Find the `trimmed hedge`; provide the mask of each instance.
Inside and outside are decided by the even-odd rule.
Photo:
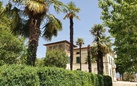
[[[107,76],[105,76],[93,74],[88,73],[80,71],[73,71],[61,69],[53,67],[43,67],[37,68],[39,67],[34,67],[19,65],[15,65],[7,66],[9,65],[5,65],[0,67],[0,86],[112,86],[112,81],[111,77]]]
[[[0,69],[0,86],[39,86],[39,77],[37,75],[37,69],[35,68],[22,66],[16,65],[9,66],[5,65],[3,66],[1,66]]]
[[[109,76],[102,76],[104,77],[103,80],[104,82],[104,86],[112,86],[112,78]]]

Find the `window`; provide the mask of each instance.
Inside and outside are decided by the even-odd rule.
[[[49,46],[49,50],[52,50],[52,46]]]
[[[67,44],[66,47],[67,51],[70,51],[70,48]]]
[[[62,49],[62,45],[60,43],[59,48],[60,49]]]
[[[111,64],[111,57],[109,55],[109,64]]]
[[[55,45],[54,44],[53,49],[57,49],[57,45]]]
[[[76,57],[76,63],[80,63],[80,57]]]
[[[110,68],[110,76],[112,76],[112,70]]]
[[[76,54],[80,54],[80,52],[76,52]]]
[[[106,74],[110,73],[109,72],[108,66],[106,64]]]

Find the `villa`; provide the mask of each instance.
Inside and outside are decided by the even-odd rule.
[[[113,81],[117,80],[116,79],[116,66],[114,62],[114,53],[108,53],[107,55],[103,57],[104,74],[104,75],[108,75],[111,76]],[[68,56],[69,58],[70,56],[70,42],[66,41],[68,40],[64,40],[62,41],[55,42],[46,44],[43,45],[46,46],[46,51],[51,51],[49,50],[57,49],[64,50]],[[80,57],[79,48],[75,45],[72,46],[74,47],[73,50],[74,48],[73,53],[74,51],[73,55],[74,53],[73,58],[73,70],[79,70],[80,68],[80,59],[79,55]],[[82,47],[81,50],[81,59],[82,67],[82,71],[84,71],[88,72],[88,65],[86,60],[87,58],[87,54],[88,56],[87,51],[87,47]],[[92,72],[93,73],[97,74],[97,64],[96,62],[92,62],[91,64]],[[67,59],[69,59],[66,69],[70,69],[70,62],[69,64],[70,58]]]

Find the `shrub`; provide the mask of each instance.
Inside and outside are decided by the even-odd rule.
[[[91,74],[91,77],[93,86],[99,86],[99,82],[97,81],[99,81],[97,75],[95,74]]]
[[[5,66],[0,66],[0,86],[112,86],[112,82],[111,77],[107,76],[98,75],[85,72],[79,71],[75,71],[65,70],[60,68],[52,67],[33,67],[22,65],[13,65],[9,66],[7,65],[3,65]]]
[[[14,65],[10,66],[5,65],[1,67],[0,68],[0,86],[18,86],[16,85],[21,86],[38,86],[39,84],[39,79],[37,75],[37,71],[33,68],[28,66],[27,67],[18,65]]]
[[[109,76],[102,76],[104,77],[103,81],[104,79],[104,86],[112,86],[112,78]]]
[[[66,65],[68,61],[68,56],[67,56],[65,51],[59,50],[58,49],[56,50],[48,51],[46,54],[46,58],[44,58],[44,62],[45,66],[52,67],[66,68]]]
[[[97,86],[106,86],[108,85],[104,85],[103,76],[102,75],[98,75],[97,74],[98,80],[99,85]]]

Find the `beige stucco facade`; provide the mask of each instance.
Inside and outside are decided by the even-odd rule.
[[[116,79],[116,66],[114,62],[114,57],[113,53],[111,53],[107,54],[107,55],[103,57],[103,63],[104,71],[104,75],[108,75],[111,76],[113,81],[117,80]],[[65,41],[53,42],[55,43],[44,44],[46,47],[47,51],[49,51],[53,49],[60,49],[65,50],[67,55],[70,56],[70,50],[69,46],[70,48],[70,43],[68,41],[64,40]],[[79,48],[75,45],[74,44],[73,56],[74,54],[73,59],[73,70],[77,70],[80,69],[80,64],[79,60],[80,62],[80,57]],[[82,49],[81,47],[81,59],[82,67],[82,71],[88,72],[89,71],[88,68],[88,64],[86,63],[87,55],[88,55],[87,52],[87,47],[83,47]],[[96,62],[92,62],[91,64],[92,72],[93,73],[97,74],[97,64]],[[69,64],[65,64],[67,65],[66,69],[70,69],[70,64],[68,63]]]

